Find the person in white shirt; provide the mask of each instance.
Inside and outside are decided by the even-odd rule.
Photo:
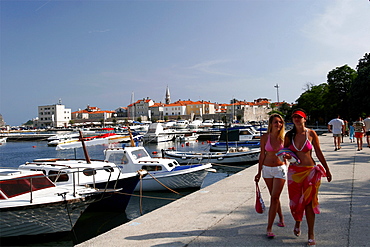
[[[340,117],[338,114],[337,118],[332,119],[328,124],[328,130],[333,133],[335,149],[335,151],[341,149],[340,142],[341,144],[341,136],[343,132],[344,134],[344,121],[340,119]]]
[[[363,120],[365,127],[365,131],[367,143],[369,148],[370,148],[370,113],[367,118]]]

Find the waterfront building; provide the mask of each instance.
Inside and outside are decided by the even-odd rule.
[[[116,116],[116,111],[106,110],[101,110],[100,108],[96,107],[92,107],[88,105],[85,109],[76,111],[72,113],[72,119],[76,122],[85,122],[85,123],[89,122],[93,122],[97,124],[105,121],[108,119]]]
[[[127,111],[127,107],[120,107],[116,109],[115,112],[116,115],[114,116],[119,117],[126,117],[128,116]]]
[[[48,127],[67,127],[68,125],[71,120],[71,109],[65,108],[65,105],[63,105],[60,100],[58,104],[39,106],[38,107],[38,120],[34,123],[35,127],[41,128]]]
[[[160,120],[164,120],[164,108],[165,104],[161,102],[159,103],[155,103],[151,106],[148,108],[150,108],[151,116],[151,120],[155,119]]]
[[[186,102],[186,114],[189,115],[202,116],[208,114],[215,114],[216,112],[216,104],[214,103],[209,102],[205,101],[198,101],[194,102],[189,100],[189,101]]]
[[[154,105],[154,101],[147,97],[146,99],[142,99],[135,102],[127,106],[127,111],[129,120],[130,119],[135,120],[135,118],[140,118],[143,120],[148,120],[148,118],[152,115],[150,111],[150,107]]]
[[[177,102],[169,104],[166,104],[163,108],[164,117],[165,116],[179,116],[186,115],[186,102],[182,101],[177,101]]]

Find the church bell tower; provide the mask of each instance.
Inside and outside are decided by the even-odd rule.
[[[170,93],[168,85],[166,89],[165,102],[166,104],[170,104],[171,100],[170,99]]]

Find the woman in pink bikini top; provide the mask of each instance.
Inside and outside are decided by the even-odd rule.
[[[301,233],[301,224],[303,216],[306,215],[308,230],[308,246],[316,246],[314,230],[315,218],[315,214],[319,214],[318,191],[322,176],[326,176],[328,181],[330,182],[332,177],[328,166],[321,150],[318,137],[315,131],[305,127],[307,117],[304,111],[300,109],[293,111],[292,118],[294,125],[293,129],[287,132],[285,136],[284,145],[294,152],[300,161],[300,163],[296,163],[289,165],[288,172],[288,190],[290,202],[290,208],[292,215],[295,220],[294,235],[299,236]],[[315,148],[315,153],[321,164],[316,165],[312,155],[312,149]],[[290,159],[290,155],[286,155],[286,159]]]
[[[271,196],[270,203],[268,221],[266,232],[267,238],[272,238],[276,235],[272,232],[272,227],[277,213],[279,218],[278,226],[283,227],[285,226],[284,219],[282,212],[279,198],[285,184],[287,171],[285,163],[278,158],[276,154],[280,149],[284,147],[283,143],[285,131],[284,125],[285,125],[283,118],[277,114],[272,114],[269,119],[269,123],[267,133],[262,136],[260,142],[261,146],[261,150],[258,167],[258,172],[255,178],[255,182],[259,182],[261,174],[265,182]]]

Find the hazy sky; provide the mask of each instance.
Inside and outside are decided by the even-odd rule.
[[[7,124],[18,125],[37,116],[37,106],[58,103],[59,98],[73,112],[88,105],[99,107],[104,110],[112,110],[130,104],[132,91],[136,100],[148,96],[156,102],[164,102],[166,85],[170,88],[172,102],[179,99],[204,100],[227,104],[233,98],[250,101],[263,96],[277,102],[277,91],[274,85],[279,84],[279,99],[292,103],[300,96],[308,82],[315,85],[326,82],[327,73],[331,70],[346,64],[355,69],[359,59],[370,52],[370,0],[290,0],[192,1],[173,1],[65,0],[33,1],[1,0],[1,54],[0,112]]]

